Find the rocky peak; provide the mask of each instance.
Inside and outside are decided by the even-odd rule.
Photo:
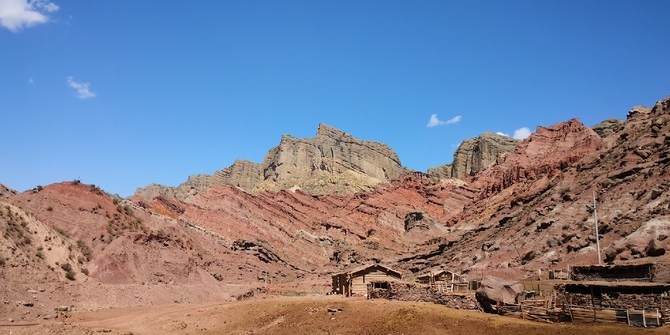
[[[354,137],[340,130],[325,124],[321,123],[318,125],[317,132],[317,138],[329,138],[337,140],[346,137],[352,139]]]
[[[645,118],[651,113],[652,109],[648,107],[639,105],[637,105],[632,108],[632,109],[628,111],[627,116],[627,120],[635,120],[641,118]]]
[[[268,152],[262,165],[263,169],[264,188],[277,189],[289,188],[295,185],[302,186],[309,184],[311,189],[307,190],[316,193],[320,193],[319,187],[315,187],[315,179],[327,178],[331,184],[335,180],[328,176],[345,174],[351,177],[346,182],[353,183],[350,188],[344,188],[353,191],[359,191],[375,185],[381,182],[396,178],[408,171],[401,166],[398,155],[387,146],[377,142],[360,140],[340,130],[324,124],[320,124],[315,138],[298,139],[284,134],[279,145]]]
[[[189,177],[188,181],[174,188],[157,185],[150,185],[146,188],[137,190],[136,195],[146,199],[152,199],[157,196],[174,196],[182,200],[206,190],[215,185],[231,185],[253,193],[268,190],[288,189],[297,186],[310,193],[341,193],[368,190],[381,182],[396,178],[409,171],[401,166],[398,156],[392,149],[385,145],[377,142],[360,140],[345,132],[324,124],[320,124],[315,138],[298,139],[290,135],[282,135],[279,145],[270,149],[261,165],[247,160],[238,160],[226,169],[217,171],[212,175],[198,175]]]
[[[460,144],[453,157],[453,162],[450,164],[428,169],[428,174],[441,178],[463,178],[467,176],[471,176],[493,165],[502,154],[514,151],[518,143],[518,140],[489,132],[486,132],[481,135],[464,141]]]

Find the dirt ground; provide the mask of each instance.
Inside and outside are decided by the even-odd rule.
[[[521,334],[591,334],[595,335],[638,334],[670,334],[670,327],[651,329],[634,328],[622,325],[556,324],[545,324],[476,312],[460,311],[429,303],[399,302],[383,300],[348,299],[330,296],[314,297],[279,297],[240,302],[219,304],[171,304],[167,305],[110,309],[93,312],[76,312],[54,322],[29,325],[0,325],[0,334],[20,335],[25,334],[192,334],[363,334],[371,335],[432,334],[483,335],[488,334],[512,335]]]

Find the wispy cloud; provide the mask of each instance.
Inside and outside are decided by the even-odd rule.
[[[47,0],[0,0],[0,25],[15,33],[20,31],[21,29],[45,23],[49,21],[48,14],[59,10],[59,6],[54,3]]]
[[[525,126],[514,131],[513,135],[512,137],[516,139],[521,140],[525,139],[531,135],[531,130]]]
[[[510,137],[509,134],[502,132],[498,131],[500,132],[496,132],[497,135],[505,136],[506,137]]]
[[[34,84],[34,81],[32,77],[29,77],[28,79],[28,83],[32,85]]]
[[[456,116],[448,120],[444,121],[439,119],[437,114],[432,114],[427,125],[428,129],[429,128],[442,125],[453,124],[459,122],[462,118],[462,116]]]
[[[68,85],[69,86],[77,91],[77,97],[81,99],[87,99],[92,98],[96,96],[96,93],[92,92],[90,89],[90,83],[86,82],[84,83],[76,82],[72,76],[66,77],[66,81]]]

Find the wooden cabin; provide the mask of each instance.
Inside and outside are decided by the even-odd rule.
[[[423,284],[428,285],[441,292],[462,292],[468,290],[468,283],[463,281],[462,276],[453,272],[446,270],[440,270],[436,272],[430,272],[416,278],[417,282]]]
[[[382,285],[390,281],[401,280],[402,276],[400,272],[379,264],[372,264],[332,275],[332,289],[333,293],[348,296],[367,296],[367,284],[370,283]]]

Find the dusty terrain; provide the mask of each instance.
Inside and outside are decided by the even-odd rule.
[[[594,334],[666,334],[670,332],[668,328],[650,329],[637,329],[622,325],[552,324],[545,324],[481,313],[460,311],[433,304],[376,300],[349,299],[323,296],[319,297],[284,297],[223,304],[172,304],[149,307],[134,307],[118,309],[109,309],[93,312],[73,313],[63,321],[31,326],[0,326],[0,333],[25,334],[87,334],[98,333],[121,334],[299,334],[363,334],[367,335],[410,334],[448,334],[471,335],[496,334],[500,335],[515,334]]]

